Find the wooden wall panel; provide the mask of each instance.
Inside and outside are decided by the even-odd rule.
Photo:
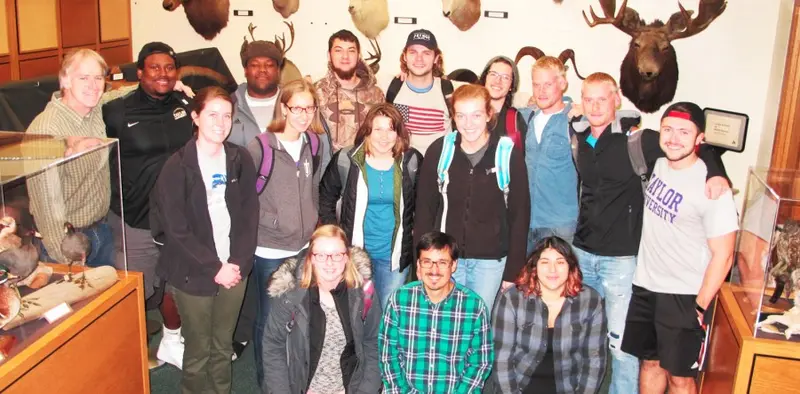
[[[130,39],[130,0],[100,0],[100,34],[101,42],[105,42],[124,39]]]
[[[103,57],[106,61],[109,67],[114,67],[112,66],[128,63],[132,61],[132,54],[130,44],[121,46],[106,48],[101,49],[99,52]]]
[[[5,1],[0,1],[0,54],[9,54],[10,50],[7,13],[5,5]]]
[[[800,1],[794,1],[793,16],[782,89],[780,105],[770,166],[771,168],[790,169],[796,169],[800,168],[800,127]]]
[[[69,48],[94,44],[97,42],[97,32],[99,23],[98,18],[98,8],[96,0],[60,0],[61,36],[62,47]]]
[[[755,360],[749,394],[762,394],[785,393],[796,392],[800,386],[800,376],[796,373],[800,368],[800,361],[794,360],[789,360],[775,357],[756,355]]]
[[[19,52],[29,52],[43,49],[58,48],[59,44],[58,39],[57,3],[56,0],[25,0],[21,1],[17,1],[17,20],[19,48]]]
[[[23,79],[33,78],[48,75],[54,75],[58,73],[60,66],[60,62],[57,55],[47,57],[25,60],[20,60],[20,78]]]
[[[0,83],[4,83],[12,80],[11,71],[11,65],[8,63],[2,63],[4,64],[0,64]]]

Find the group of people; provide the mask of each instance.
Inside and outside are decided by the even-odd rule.
[[[265,393],[597,393],[612,357],[610,393],[693,393],[711,304],[731,265],[738,216],[718,151],[702,144],[705,122],[701,108],[690,102],[672,104],[663,114],[659,130],[639,129],[639,113],[620,110],[619,86],[609,74],[595,72],[583,81],[580,104],[566,97],[566,66],[555,57],[540,57],[533,66],[531,105],[515,109],[510,100],[519,87],[519,71],[511,58],[492,57],[476,83],[457,86],[443,77],[443,54],[430,30],[411,31],[400,58],[402,73],[383,92],[360,55],[359,40],[345,29],[328,38],[328,73],[315,84],[305,79],[279,84],[283,54],[272,42],[253,41],[241,49],[245,80],[233,95],[216,86],[193,93],[177,81],[178,58],[168,44],[148,43],[138,55],[139,87],[103,93],[106,64],[93,50],[80,50],[65,57],[60,77],[61,89],[27,131],[67,136],[67,151],[85,150],[105,137],[118,138],[120,172],[109,171],[108,158],[98,154],[28,180],[32,212],[39,228],[70,221],[92,238],[93,251],[86,265],[123,265],[122,226],[126,233],[127,268],[143,272],[148,305],[160,308],[165,323],[157,357],[182,369],[182,392],[230,392],[231,363],[248,343],[254,344],[258,383]],[[44,250],[53,257],[61,236],[55,229],[45,235]]]

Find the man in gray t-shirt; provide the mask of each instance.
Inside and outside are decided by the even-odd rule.
[[[668,384],[671,392],[696,392],[695,377],[702,364],[705,333],[706,309],[715,297],[731,266],[738,220],[736,208],[730,191],[713,201],[705,196],[707,169],[696,153],[696,148],[703,140],[705,123],[703,111],[695,103],[675,103],[665,111],[661,121],[660,146],[667,156],[657,160],[645,194],[643,228],[631,298],[621,350],[640,358],[640,393],[663,393]]]

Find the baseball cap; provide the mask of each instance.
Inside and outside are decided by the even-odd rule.
[[[437,42],[435,37],[433,33],[428,30],[424,29],[419,29],[411,32],[409,35],[405,46],[406,48],[412,45],[420,45],[424,46],[429,49],[434,50],[438,48]]]
[[[702,109],[697,104],[690,102],[678,102],[669,106],[664,112],[661,119],[669,117],[675,117],[688,120],[695,124],[699,132],[703,133],[705,129],[705,115]]]
[[[176,55],[173,49],[168,45],[162,42],[151,42],[144,45],[140,51],[138,55],[137,68],[142,69],[144,68],[144,63],[146,58],[153,54],[163,53],[168,55],[174,59],[176,67],[178,67],[178,60]]]

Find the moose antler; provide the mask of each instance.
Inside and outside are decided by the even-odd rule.
[[[698,8],[699,12],[696,18],[691,17],[692,12],[686,10],[680,2],[678,3],[683,20],[686,25],[685,29],[678,31],[674,31],[669,34],[669,40],[673,40],[690,37],[703,31],[726,9],[727,4],[726,0],[701,0]]]
[[[623,0],[622,5],[615,17],[616,5],[616,0],[599,0],[604,13],[604,18],[599,17],[590,5],[590,13],[593,19],[591,22],[584,11],[582,11],[583,16],[587,24],[592,27],[602,24],[611,24],[619,30],[629,35],[633,36],[637,31],[625,23],[625,17],[627,6],[627,0]]]
[[[281,50],[284,55],[290,50],[293,45],[295,35],[295,31],[292,22],[283,21],[288,26],[290,34],[290,42],[287,48],[286,45],[285,33],[282,33],[281,37],[275,36],[274,44]]]
[[[573,50],[571,49],[565,49],[558,57],[558,58],[562,63],[566,65],[567,60],[571,60],[572,61],[575,72],[579,79],[584,80],[585,78],[578,72],[576,63],[575,58],[575,54]]]
[[[369,56],[364,61],[374,61],[371,63],[369,63],[369,66],[373,73],[373,74],[377,74],[380,68],[379,63],[381,59],[382,53],[377,39],[370,39],[369,41],[372,48],[375,53],[367,52]]]
[[[520,49],[517,54],[515,59],[515,63],[519,63],[520,60],[526,56],[532,56],[536,61],[541,57],[545,56],[543,51],[536,47],[531,46],[527,46]]]

